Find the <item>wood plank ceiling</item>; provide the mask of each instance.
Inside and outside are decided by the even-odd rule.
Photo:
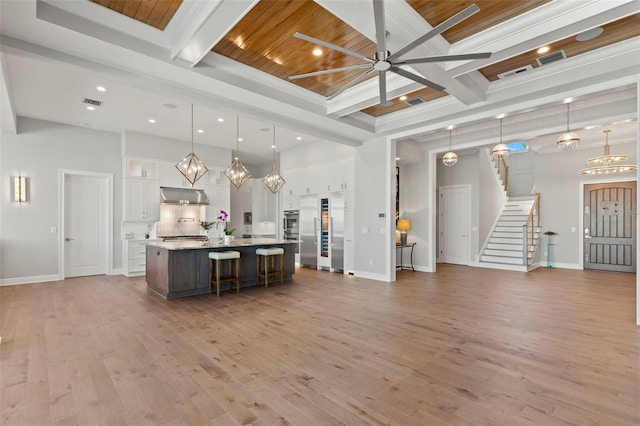
[[[361,64],[362,60],[328,49],[321,49],[325,52],[320,56],[312,55],[315,44],[292,37],[296,31],[371,56],[375,51],[376,44],[311,0],[262,0],[237,23],[211,51],[287,81],[289,76],[322,70]],[[449,43],[455,43],[540,6],[552,0],[406,0],[433,27],[474,3],[479,6],[480,11],[442,34]],[[176,12],[183,0],[90,0],[96,3],[157,28],[163,30]],[[601,36],[589,41],[579,42],[573,36],[549,45],[549,53],[563,49],[568,58],[636,36],[640,36],[640,15],[634,15],[603,26],[604,32]],[[291,83],[327,97],[360,74],[362,69],[290,81]],[[480,69],[481,73],[490,81],[497,81],[499,74],[528,65],[535,68],[539,66],[536,60],[540,55],[533,50]],[[405,102],[393,98],[393,105],[386,107],[378,105],[364,109],[364,113],[377,117],[411,107]],[[427,102],[449,94],[424,87],[407,95],[408,100],[418,97]]]

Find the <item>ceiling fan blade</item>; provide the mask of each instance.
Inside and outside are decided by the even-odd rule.
[[[420,58],[406,59],[402,59],[394,61],[394,65],[411,64],[429,63],[436,62],[457,61],[464,60],[485,59],[490,57],[492,53],[476,53],[474,54],[467,54],[453,55],[437,56]]]
[[[374,59],[368,57],[364,55],[359,53],[342,47],[322,40],[317,39],[313,37],[297,32],[294,35],[294,37],[320,45],[330,49],[335,50],[341,52],[350,56],[356,57],[369,62],[374,62]]]
[[[392,102],[388,102],[387,98],[386,79],[386,71],[378,71],[379,83],[379,90],[380,104],[383,106],[388,106],[392,105]]]
[[[373,0],[373,4],[375,24],[376,39],[377,49],[378,52],[386,52],[386,35],[384,13],[384,9],[383,0]]]
[[[398,67],[393,66],[388,70],[390,71],[407,78],[419,83],[425,86],[432,88],[436,90],[442,91],[446,89],[442,86],[441,86],[422,77],[410,72]]]
[[[303,78],[316,76],[328,74],[333,73],[353,70],[366,68],[370,68],[372,64],[361,64],[359,65],[349,66],[347,67],[337,68],[308,73],[290,76],[287,78],[290,80],[294,80]]]
[[[336,92],[329,96],[328,99],[331,100],[333,99],[342,93],[349,88],[353,86],[363,80],[375,70],[372,66],[371,68],[355,78],[342,87]]]
[[[427,41],[431,38],[443,32],[479,11],[480,9],[477,5],[473,4],[472,5],[438,25],[428,32],[407,45],[393,54],[389,56],[388,60],[391,61],[400,57],[411,50]]]

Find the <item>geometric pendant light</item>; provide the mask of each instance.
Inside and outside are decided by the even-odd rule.
[[[509,156],[510,151],[508,146],[502,142],[502,120],[503,118],[501,116],[500,121],[500,142],[496,145],[493,148],[491,152],[492,156],[496,159],[498,159],[505,158]]]
[[[451,133],[452,131],[450,127],[449,132],[449,150],[443,157],[443,164],[446,166],[450,167],[456,164],[458,159],[458,157],[456,153],[451,151]]]
[[[194,145],[193,130],[193,103],[191,106],[191,152],[179,162],[175,166],[179,171],[189,182],[192,187],[193,187],[196,181],[206,174],[208,170],[204,163],[195,155],[193,145]]]
[[[237,116],[236,136],[237,146],[236,152],[236,156],[230,167],[227,168],[224,173],[231,182],[236,188],[238,191],[242,185],[245,181],[251,177],[249,172],[244,165],[240,162],[239,157],[239,116]]]
[[[575,149],[577,145],[580,141],[580,137],[575,133],[570,131],[569,126],[569,107],[570,103],[567,101],[567,128],[565,133],[564,133],[558,138],[557,143],[558,148],[564,151],[567,151]]]
[[[604,130],[606,137],[604,149],[604,156],[596,157],[587,160],[587,163],[595,166],[583,169],[578,172],[583,175],[602,175],[637,171],[637,165],[619,164],[613,164],[615,163],[627,160],[627,155],[610,155],[610,147],[608,143],[608,135],[611,130]]]
[[[273,141],[272,145],[273,155],[273,162],[271,171],[263,178],[263,181],[269,190],[274,194],[276,194],[282,188],[286,181],[284,179],[281,175],[276,165],[275,160],[276,138],[275,133],[275,124],[273,130]]]

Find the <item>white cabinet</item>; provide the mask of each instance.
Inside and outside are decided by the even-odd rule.
[[[323,170],[324,174],[323,182],[326,186],[326,192],[337,192],[351,190],[353,189],[353,159],[343,159],[327,164]]]
[[[146,270],[146,243],[150,241],[158,241],[156,240],[145,240],[123,240],[123,258],[124,260],[123,264],[126,268],[123,274],[128,277],[135,276],[144,275]]]
[[[301,173],[299,169],[289,169],[283,177],[285,178],[286,182],[280,193],[281,194],[282,210],[295,210],[299,209],[299,203],[300,191],[299,186]]]
[[[151,179],[159,179],[159,163],[157,160],[141,158],[134,158],[128,157],[124,159],[124,173],[125,177],[133,177]]]
[[[160,203],[160,188],[159,181],[155,180],[140,178],[126,178],[124,181],[124,201],[123,208],[125,221],[150,222],[154,222],[158,220]]]
[[[205,191],[209,200],[209,205],[206,209],[206,221],[216,221],[221,209],[230,214],[230,185],[213,185],[207,184],[205,187]]]
[[[160,180],[161,186],[168,187],[179,187],[199,189],[204,189],[210,170],[192,186],[189,182],[175,166],[175,163],[171,162],[161,162],[160,167],[161,171],[160,176]]]

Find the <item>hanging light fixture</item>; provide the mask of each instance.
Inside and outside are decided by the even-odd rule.
[[[608,135],[611,130],[607,129],[602,132],[606,134],[605,138],[604,155],[599,157],[595,157],[587,160],[587,164],[596,165],[592,167],[586,168],[580,170],[579,173],[583,175],[598,175],[631,172],[637,171],[637,165],[619,164],[613,164],[615,163],[627,160],[628,156],[626,155],[610,155],[610,147],[608,143]]]
[[[270,191],[275,194],[282,188],[286,181],[284,179],[281,175],[276,165],[275,158],[276,139],[275,134],[275,124],[273,130],[273,141],[272,146],[273,154],[273,162],[271,171],[263,178],[263,181]]]
[[[451,151],[451,134],[452,130],[453,129],[449,128],[449,152],[448,152],[443,156],[443,160],[442,160],[444,165],[450,167],[456,164],[458,159],[458,157],[456,153]]]
[[[226,169],[224,173],[238,191],[242,185],[245,181],[251,177],[249,172],[244,165],[240,162],[239,157],[239,116],[237,116],[236,137],[237,147],[236,152],[236,156],[230,167]]]
[[[575,133],[569,130],[569,107],[570,103],[568,102],[566,103],[567,109],[567,129],[565,133],[564,133],[558,138],[557,143],[558,148],[564,151],[567,151],[575,149],[577,145],[580,141],[580,137]]]
[[[510,151],[507,145],[502,142],[502,122],[503,118],[501,116],[500,118],[500,140],[499,144],[495,145],[492,150],[491,152],[492,156],[496,159],[505,158],[509,156]]]
[[[194,186],[195,182],[207,173],[208,169],[202,161],[196,156],[194,152],[193,121],[193,103],[191,106],[191,152],[180,161],[175,166],[184,177],[185,177],[192,187]]]

